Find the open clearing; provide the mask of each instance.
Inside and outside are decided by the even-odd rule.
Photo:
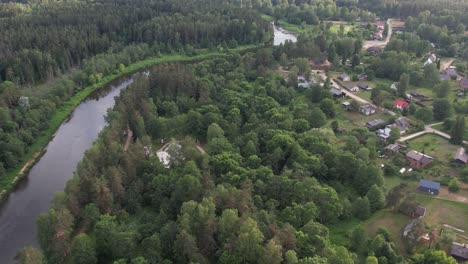
[[[445,224],[448,224],[457,228],[465,230],[465,232],[468,232],[468,204],[445,200],[434,197],[427,195],[418,193],[416,196],[416,201],[427,209],[426,215],[424,219],[427,224],[431,226],[437,226]]]
[[[448,140],[436,135],[430,134],[426,134],[419,137],[409,140],[408,150],[415,150],[426,154],[433,157],[442,162],[447,163],[451,162],[456,151],[458,146],[450,144]]]

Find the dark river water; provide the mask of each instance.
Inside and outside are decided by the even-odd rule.
[[[18,187],[0,207],[0,264],[14,263],[13,259],[19,249],[29,245],[38,246],[36,235],[36,218],[39,213],[47,212],[54,194],[64,190],[66,183],[72,176],[77,164],[82,158],[85,152],[94,142],[106,124],[104,117],[108,109],[113,107],[115,103],[114,97],[118,96],[121,90],[129,86],[134,79],[128,78],[100,90],[83,102],[76,108],[68,122],[63,123],[58,130],[53,140],[48,144],[47,151],[40,160],[30,171],[28,177],[21,182]]]

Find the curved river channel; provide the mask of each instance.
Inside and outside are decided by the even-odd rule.
[[[78,163],[82,158],[85,152],[97,138],[99,133],[106,124],[104,117],[108,109],[113,107],[115,103],[114,97],[118,96],[121,90],[129,86],[134,81],[130,76],[114,85],[110,84],[101,89],[84,101],[76,108],[67,122],[63,123],[57,131],[55,137],[48,144],[47,151],[33,167],[26,178],[21,182],[17,188],[0,208],[0,263],[4,264],[13,263],[17,251],[29,245],[38,246],[36,235],[36,219],[37,215],[48,211],[51,201],[56,193],[64,190],[67,181],[71,178]]]
[[[90,148],[106,124],[104,117],[108,109],[113,107],[115,103],[115,97],[119,95],[121,90],[126,88],[133,82],[133,78],[129,76],[118,81],[114,85],[110,84],[106,87],[101,89],[84,101],[76,108],[67,122],[63,123],[57,131],[55,136],[48,144],[47,151],[33,167],[27,176],[3,204],[0,204],[0,264],[14,263],[14,258],[19,250],[27,246],[38,246],[36,235],[36,218],[38,214],[47,212],[51,201],[56,193],[64,190],[67,182],[72,176],[77,164],[82,158],[86,150]],[[274,46],[279,45],[287,40],[294,42],[297,40],[295,35],[274,25]]]

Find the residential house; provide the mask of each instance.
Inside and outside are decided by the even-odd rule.
[[[398,88],[399,82],[393,82],[390,87],[392,89],[396,91]]]
[[[382,140],[385,142],[390,136],[391,130],[387,125],[387,127],[380,129],[379,128],[376,132],[376,135]]]
[[[447,73],[443,72],[440,74],[440,80],[442,81],[450,79],[450,77]]]
[[[461,79],[458,85],[459,88],[464,89],[468,89],[468,78],[466,77],[465,77]]]
[[[380,53],[382,52],[382,48],[378,47],[371,47],[367,48],[367,53],[375,55]]]
[[[368,76],[364,74],[361,74],[357,76],[359,81],[367,81],[368,80]]]
[[[385,125],[385,121],[384,121],[380,119],[377,119],[366,123],[366,127],[369,129],[372,129],[381,127]]]
[[[436,62],[437,58],[437,56],[433,53],[431,54],[430,54],[426,61],[423,64],[423,66],[425,66],[432,63]]]
[[[439,194],[440,188],[440,183],[423,179],[420,179],[419,184],[417,190],[421,192],[432,194],[436,195]]]
[[[351,105],[350,102],[346,101],[344,102],[341,103],[341,104],[344,108],[349,109],[347,108]]]
[[[337,88],[334,88],[334,87],[330,89],[330,93],[332,94],[334,98],[340,98],[345,97],[345,93],[344,92]]]
[[[347,86],[347,89],[352,92],[358,92],[360,90],[359,87],[354,84],[351,84]]]
[[[468,162],[468,153],[466,153],[466,151],[464,147],[459,147],[456,152],[454,156],[454,162],[462,165],[466,165]]]
[[[465,263],[467,260],[468,262],[468,244],[462,244],[454,242],[452,244],[451,251],[450,255],[454,258],[460,263]]]
[[[433,160],[433,158],[427,155],[414,150],[407,152],[406,157],[406,158],[410,163],[411,166],[417,168],[421,167],[425,167],[429,165]]]
[[[306,89],[311,88],[311,86],[314,84],[311,82],[299,82],[297,85],[298,88],[302,88]]]
[[[445,70],[444,69],[443,74],[445,74],[447,76],[452,80],[457,80],[458,76],[458,74],[456,70],[451,68],[449,68]]]
[[[360,87],[358,88],[364,91],[369,91],[373,89],[368,85],[364,83],[358,83],[358,85],[356,86]]]
[[[398,109],[401,110],[402,110],[408,107],[409,105],[409,103],[405,101],[400,99],[401,100],[397,100],[393,102],[393,106]]]
[[[337,78],[344,82],[347,82],[351,80],[349,76],[345,73],[343,73]]]
[[[389,154],[395,154],[399,152],[402,148],[404,148],[406,147],[400,144],[390,144],[385,147],[385,150],[388,155]]]
[[[399,128],[401,133],[403,133],[409,128],[410,124],[409,119],[405,117],[400,117],[396,119],[393,124],[389,125],[389,127],[395,126]]]
[[[413,217],[416,218],[424,218],[424,217],[426,213],[426,208],[419,206],[417,206],[414,211],[413,213]]]

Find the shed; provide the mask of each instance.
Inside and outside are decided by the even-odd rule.
[[[410,162],[411,166],[417,168],[421,167],[425,167],[430,164],[433,160],[433,158],[427,155],[414,150],[407,152],[406,157],[409,162]]]
[[[345,73],[343,73],[337,78],[340,79],[342,81],[346,82],[350,81],[350,77]]]
[[[363,114],[368,116],[373,114],[376,113],[376,109],[377,110],[373,105],[369,104],[365,104],[359,107],[359,112]]]
[[[426,212],[426,208],[419,206],[417,206],[414,212],[413,216],[416,218],[423,218],[425,216]]]
[[[353,84],[351,84],[347,86],[348,90],[350,90],[352,92],[357,92],[359,91],[359,87]]]
[[[457,163],[463,164],[464,165],[468,163],[468,155],[464,147],[459,147],[456,152],[454,156],[454,161]]]
[[[330,91],[330,92],[335,98],[344,97],[345,95],[345,93],[339,89],[335,88],[331,88]]]
[[[374,128],[385,125],[385,121],[384,121],[380,119],[377,119],[366,123],[366,127],[370,129],[373,128]]]
[[[468,261],[468,244],[462,244],[454,242],[452,244],[451,252],[451,256],[461,263]]]
[[[461,79],[458,85],[460,89],[461,88],[464,89],[468,89],[468,78],[465,77]]]
[[[419,191],[431,194],[435,194],[435,195],[439,194],[440,187],[440,183],[423,179],[422,178],[419,182],[418,189],[417,187],[418,191]]]

